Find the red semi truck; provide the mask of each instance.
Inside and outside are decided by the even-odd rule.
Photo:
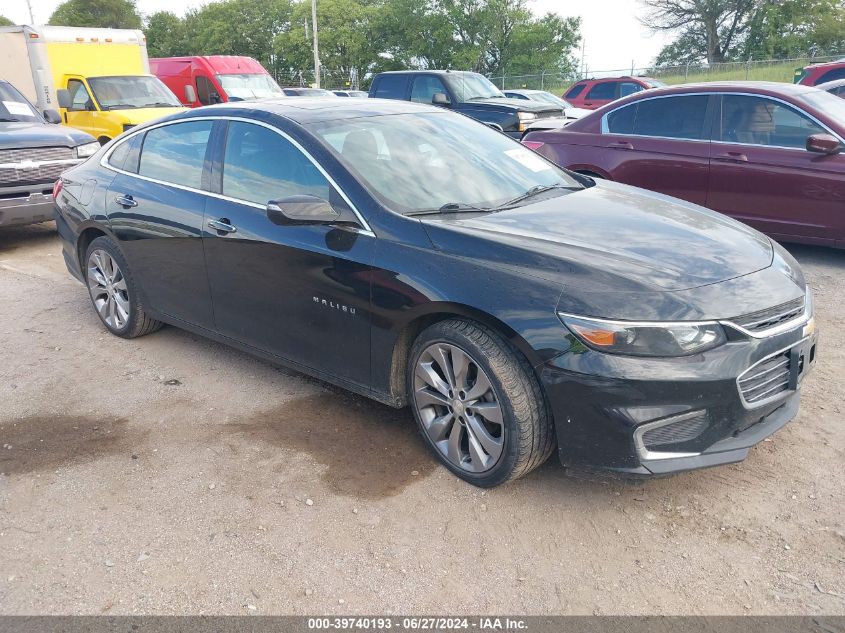
[[[262,65],[253,58],[241,56],[214,55],[162,58],[153,58],[149,60],[151,70],[179,99],[186,107],[195,107],[234,100],[258,99],[284,96],[282,90]]]

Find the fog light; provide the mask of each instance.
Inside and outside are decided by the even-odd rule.
[[[694,456],[700,454],[696,452],[680,452],[672,451],[671,447],[694,439],[700,436],[710,425],[710,419],[707,411],[699,411],[675,416],[639,426],[634,433],[635,445],[640,458],[646,460],[665,459]]]

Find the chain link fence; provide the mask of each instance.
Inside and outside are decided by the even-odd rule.
[[[835,61],[845,58],[845,52],[834,55],[811,57],[807,56],[784,59],[754,60],[714,64],[696,63],[675,66],[647,67],[634,67],[578,73],[573,75],[565,75],[543,71],[532,74],[490,76],[491,81],[503,90],[512,89],[536,89],[560,92],[573,83],[582,79],[621,76],[647,76],[669,84],[735,80],[793,82],[804,67],[813,64]]]
[[[334,70],[321,68],[320,77],[320,87],[329,90],[360,90],[362,83],[356,72]],[[310,70],[284,71],[276,71],[272,73],[277,83],[281,86],[310,87],[316,85],[314,69]]]

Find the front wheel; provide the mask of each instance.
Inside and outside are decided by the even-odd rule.
[[[551,415],[536,377],[526,359],[511,345],[491,329],[470,321],[451,319],[432,325],[420,334],[412,349],[407,381],[414,414],[421,432],[429,447],[443,464],[457,476],[477,486],[492,487],[525,475],[547,460],[555,446]]]

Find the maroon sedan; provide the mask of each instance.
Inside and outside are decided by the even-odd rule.
[[[635,95],[606,106],[560,130],[529,133],[522,142],[559,165],[590,176],[618,181],[674,196],[714,209],[747,223],[777,239],[845,248],[845,137],[845,100],[815,88],[789,84],[724,82],[662,88]]]

